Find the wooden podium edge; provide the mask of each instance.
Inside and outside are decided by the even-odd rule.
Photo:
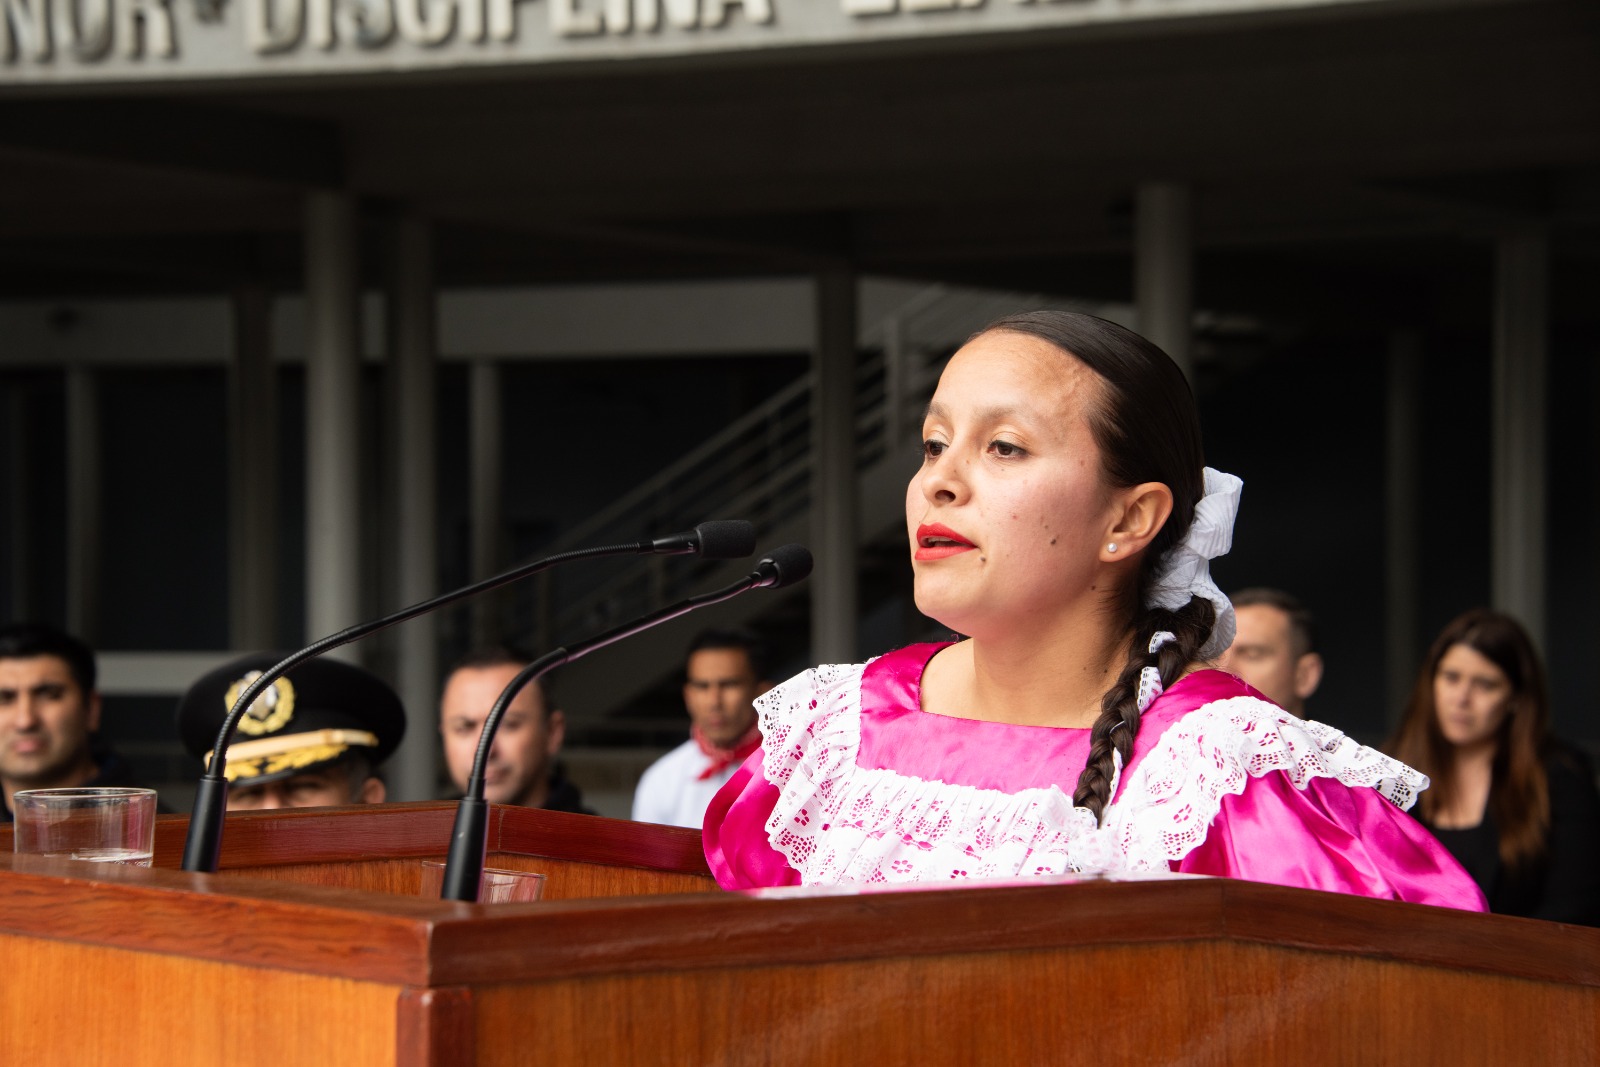
[[[0,839],[0,931],[422,988],[591,974],[693,969],[1103,945],[1238,941],[1492,973],[1588,987],[1600,986],[1600,930],[1222,879],[1179,877],[1134,881],[1090,879],[857,892],[688,893],[482,906],[220,873],[210,876],[162,868],[163,857],[175,864],[186,820],[162,819],[154,869],[85,865],[12,854]],[[446,803],[255,814],[230,817],[223,850],[226,867],[439,855],[455,806]],[[629,866],[681,873],[703,872],[697,832],[557,813],[497,808],[489,849],[597,863],[621,857]]]
[[[448,849],[456,808],[454,801],[427,801],[410,803],[229,813],[224,823],[220,870],[364,859],[443,856]],[[537,809],[492,805],[487,849],[614,866],[710,876],[697,830]],[[171,814],[157,818],[154,867],[179,869],[189,817]],[[10,851],[9,827],[0,827],[0,850]]]

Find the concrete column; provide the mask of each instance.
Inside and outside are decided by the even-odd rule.
[[[1543,232],[1530,229],[1502,236],[1497,246],[1493,321],[1491,554],[1491,593],[1494,606],[1519,618],[1536,644],[1543,651],[1546,620],[1546,450],[1548,335],[1548,241]]]
[[[19,382],[9,389],[7,431],[10,437],[9,500],[9,516],[11,555],[10,566],[11,601],[9,605],[9,619],[22,620],[38,617],[34,589],[37,567],[33,556],[32,485],[34,468],[30,458],[30,406],[26,386]]]
[[[1386,399],[1385,618],[1386,727],[1397,728],[1420,663],[1419,614],[1420,510],[1417,503],[1420,486],[1420,442],[1419,423],[1422,352],[1419,335],[1408,330],[1391,335],[1388,354]]]
[[[903,326],[899,316],[890,316],[883,321],[884,385],[885,397],[885,437],[890,450],[900,447],[907,432],[909,419],[906,408],[909,375],[908,371],[909,355],[906,350]]]
[[[469,395],[470,450],[471,580],[475,581],[490,576],[501,568],[502,529],[504,521],[502,502],[502,476],[503,446],[500,368],[496,362],[487,359],[474,362],[470,372]],[[501,641],[501,598],[497,592],[480,596],[473,602],[472,629],[474,645]]]
[[[813,361],[815,384],[812,403],[811,546],[816,563],[810,582],[812,617],[811,659],[816,662],[853,662],[857,657],[858,575],[858,490],[855,423],[857,307],[855,273],[843,269],[819,274],[816,279],[816,339]]]
[[[66,477],[66,629],[93,645],[97,637],[100,557],[100,488],[101,474],[97,384],[92,369],[78,364],[66,370]]]
[[[1163,182],[1145,182],[1137,188],[1135,201],[1135,306],[1139,333],[1168,353],[1193,382],[1192,347],[1194,241],[1191,192],[1185,185]]]
[[[277,404],[276,371],[271,355],[270,294],[264,286],[254,284],[240,287],[233,293],[234,361],[229,371],[230,441],[229,619],[231,647],[239,651],[276,648],[277,500]]]
[[[359,277],[357,249],[357,209],[352,197],[340,192],[312,191],[307,198],[305,254],[307,299],[306,444],[307,481],[306,626],[308,640],[327,635],[360,621],[360,536],[359,427],[360,405]],[[334,654],[359,663],[360,644],[339,650]]]
[[[401,607],[427,599],[437,593],[437,435],[436,392],[437,334],[431,225],[421,218],[406,215],[395,222],[389,334],[395,385],[392,447],[395,464],[398,546],[394,598]],[[433,797],[440,759],[436,720],[439,683],[437,614],[429,614],[401,625],[396,632],[398,648],[396,684],[410,723],[405,741],[387,766],[391,800],[419,800]]]

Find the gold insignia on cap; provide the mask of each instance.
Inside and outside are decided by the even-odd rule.
[[[286,770],[297,770],[315,764],[335,759],[344,753],[348,747],[344,745],[322,745],[288,751],[271,756],[256,757],[238,761],[229,761],[223,774],[231,782],[241,779],[250,779],[279,773]]]
[[[346,729],[323,729],[323,730],[237,743],[229,746],[224,776],[231,782],[274,774],[336,759],[354,746],[371,748],[378,746],[378,738],[370,732]],[[203,760],[209,765],[214,752],[207,752]]]
[[[252,703],[238,724],[238,731],[251,737],[274,733],[288,723],[293,716],[295,707],[295,690],[288,677],[277,680]],[[224,698],[224,705],[230,711],[244,690],[262,676],[262,671],[252,670],[236,681],[228,689]]]

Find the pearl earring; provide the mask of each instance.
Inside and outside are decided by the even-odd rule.
[[[1107,551],[1111,553],[1115,553],[1118,549],[1117,543],[1113,542],[1107,544]]]

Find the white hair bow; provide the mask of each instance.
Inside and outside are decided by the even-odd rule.
[[[1227,553],[1231,546],[1233,527],[1243,483],[1238,477],[1207,467],[1204,471],[1204,497],[1197,503],[1190,528],[1183,540],[1171,548],[1161,562],[1148,592],[1145,605],[1177,610],[1188,604],[1192,596],[1199,596],[1211,602],[1216,610],[1216,619],[1210,638],[1198,652],[1200,659],[1211,659],[1231,646],[1236,627],[1233,607],[1226,596],[1211,578],[1208,561]]]

